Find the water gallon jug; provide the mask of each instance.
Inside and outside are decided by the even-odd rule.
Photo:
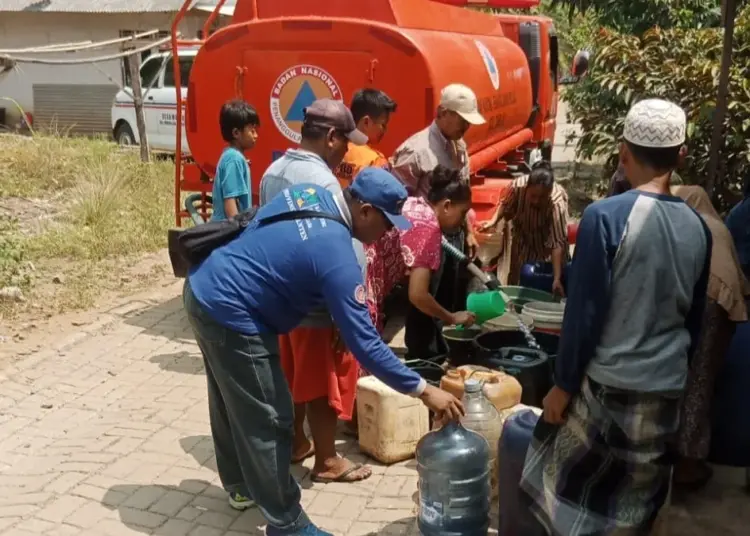
[[[466,412],[461,421],[464,427],[481,435],[487,441],[490,448],[490,458],[488,468],[490,472],[490,478],[492,494],[494,496],[497,490],[496,470],[497,454],[497,443],[501,433],[502,424],[499,413],[484,394],[481,382],[473,379],[469,379],[464,382],[464,396],[462,400]]]
[[[441,379],[440,387],[460,399],[464,397],[464,384],[467,379],[474,379],[483,382],[483,390],[485,395],[499,412],[521,402],[522,391],[520,383],[513,377],[503,372],[476,365],[464,365],[448,371]]]
[[[413,457],[418,442],[429,430],[429,411],[420,400],[397,392],[389,387],[373,376],[358,379],[357,392],[358,431],[360,449],[379,462],[386,464],[396,463]]]
[[[499,467],[498,472],[499,491],[498,530],[498,536],[545,536],[545,531],[527,507],[527,502],[521,498],[521,491],[519,487],[527,451],[531,441],[534,429],[539,418],[538,414],[530,410],[523,410],[508,417],[504,424],[502,434],[498,448]]]
[[[419,480],[419,498],[418,527],[423,536],[465,536],[486,535],[489,527],[490,501],[490,476],[488,472],[489,445],[482,436],[466,429],[459,423],[451,422],[439,430],[428,434],[419,442],[416,452]]]

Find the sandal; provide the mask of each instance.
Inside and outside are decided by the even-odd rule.
[[[361,470],[365,465],[358,463],[353,465],[348,469],[335,478],[323,477],[315,474],[311,474],[311,478],[312,482],[317,483],[325,484],[337,482],[342,483],[351,483],[363,481],[370,477],[371,474],[365,477],[359,478],[349,478],[354,472]]]

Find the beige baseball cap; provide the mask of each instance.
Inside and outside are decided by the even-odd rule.
[[[480,125],[486,123],[484,117],[479,113],[476,94],[470,88],[462,84],[452,84],[445,87],[442,91],[440,105],[444,109],[455,112],[472,125]]]

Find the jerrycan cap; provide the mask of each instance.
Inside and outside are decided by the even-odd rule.
[[[473,379],[467,379],[464,384],[464,391],[467,393],[475,393],[481,391],[482,385],[480,381]]]

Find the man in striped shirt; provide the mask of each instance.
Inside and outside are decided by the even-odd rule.
[[[515,285],[519,283],[521,266],[526,263],[541,262],[551,262],[553,269],[553,294],[564,295],[562,280],[563,267],[569,256],[567,234],[568,206],[568,196],[564,189],[554,181],[554,175],[550,162],[540,161],[533,165],[530,175],[516,179],[512,184],[508,193],[492,219],[481,226],[482,232],[496,228],[501,219],[512,222],[513,226],[510,267],[507,285]]]

